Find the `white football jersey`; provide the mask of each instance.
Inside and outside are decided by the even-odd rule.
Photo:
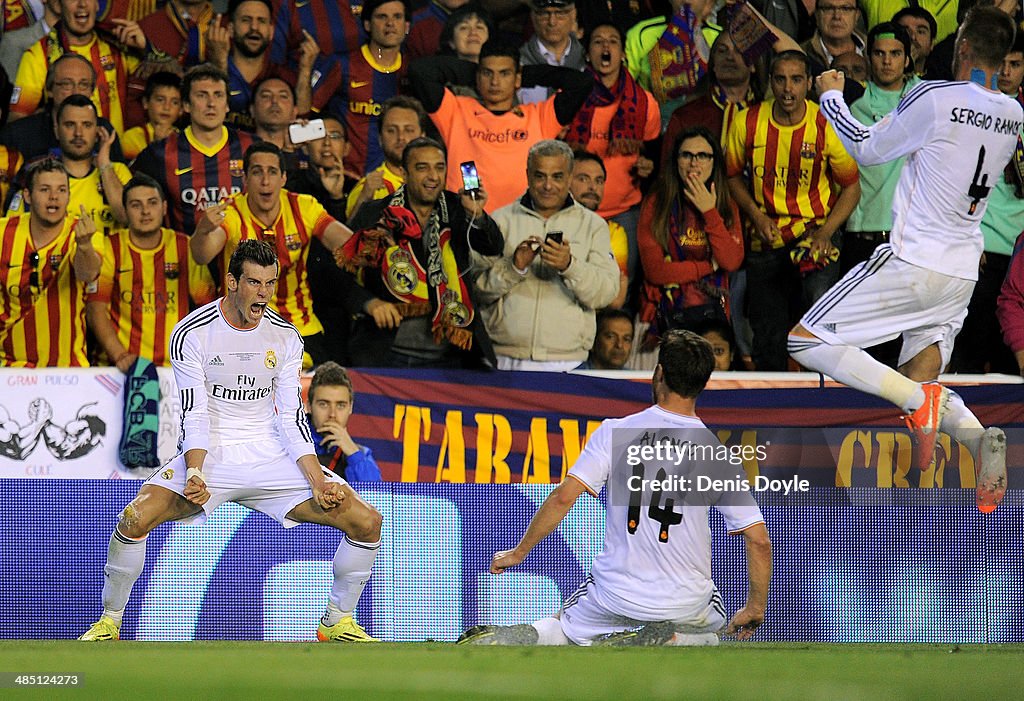
[[[861,165],[874,165],[907,156],[895,193],[893,208],[893,229],[890,235],[891,247],[899,258],[918,266],[960,278],[976,280],[984,242],[980,229],[988,198],[1014,151],[1024,118],[1020,104],[1011,97],[985,89],[973,82],[923,81],[905,95],[894,112],[868,128],[852,117],[838,90],[827,91],[821,98],[821,109],[852,156]]]
[[[296,328],[268,307],[258,325],[251,329],[239,329],[227,322],[221,308],[223,297],[192,312],[176,325],[170,338],[169,355],[181,399],[182,419],[179,449],[184,452],[194,448],[209,450],[218,446],[235,445],[277,437],[290,457],[296,460],[304,454],[316,454],[301,399],[300,376],[304,343]]]
[[[569,472],[595,495],[607,484],[607,515],[604,545],[591,567],[594,595],[607,610],[641,620],[667,620],[692,619],[706,611],[715,587],[711,577],[711,537],[709,523],[708,491],[701,490],[696,478],[742,475],[742,468],[732,467],[724,460],[684,460],[662,474],[652,460],[631,466],[624,452],[629,444],[659,442],[684,436],[686,440],[722,448],[715,435],[696,417],[679,415],[655,406],[628,417],[603,421]],[[749,492],[743,491],[721,498],[713,505],[723,514],[730,533],[741,531],[764,520],[759,508]],[[682,491],[645,487],[638,491],[639,481],[674,477],[691,480]]]

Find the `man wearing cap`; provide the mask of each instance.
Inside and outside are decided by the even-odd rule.
[[[909,34],[902,26],[889,22],[883,22],[872,28],[868,35],[866,44],[870,75],[863,96],[851,104],[851,112],[863,124],[875,124],[895,109],[901,99],[920,79],[914,73],[914,63],[911,57],[912,46]],[[860,166],[861,198],[847,222],[840,259],[841,273],[845,273],[857,264],[867,259],[878,245],[886,242],[893,223],[892,206],[896,186],[906,158],[900,158],[883,164]]]
[[[585,66],[585,49],[575,34],[577,27],[577,14],[574,0],[532,0],[531,5],[531,18],[535,35],[520,47],[521,66],[534,65],[550,65],[582,70]],[[526,103],[542,102],[554,93],[554,89],[542,86],[530,88],[521,88],[518,92],[519,102]]]

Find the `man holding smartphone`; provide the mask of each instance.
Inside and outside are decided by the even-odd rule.
[[[442,143],[423,136],[410,142],[403,151],[402,165],[404,184],[388,197],[364,204],[349,222],[355,233],[337,256],[349,274],[350,286],[341,293],[354,314],[361,315],[352,332],[350,352],[354,366],[426,367],[447,368],[494,366],[494,354],[477,311],[479,303],[473,284],[470,265],[471,250],[481,256],[496,256],[502,254],[502,235],[494,220],[483,211],[489,195],[484,190],[452,192],[445,189],[448,154]],[[361,272],[362,286],[356,284],[351,273]]]
[[[596,334],[595,310],[607,306],[619,291],[619,269],[611,252],[609,227],[601,217],[574,201],[568,190],[575,160],[570,146],[559,140],[542,140],[530,148],[527,163],[528,191],[517,201],[494,212],[494,218],[505,237],[504,254],[486,259],[484,271],[477,276],[483,320],[494,345],[499,370],[569,371],[587,359]]]

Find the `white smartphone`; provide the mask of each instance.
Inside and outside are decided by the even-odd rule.
[[[315,119],[304,124],[297,122],[289,125],[289,136],[293,144],[299,144],[320,139],[325,138],[326,134],[325,122],[321,119]]]

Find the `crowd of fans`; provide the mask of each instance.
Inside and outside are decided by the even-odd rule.
[[[196,0],[2,0],[3,126],[0,130],[0,283],[0,366],[114,365],[126,373],[139,356],[164,365],[170,331],[190,310],[217,297],[230,255],[241,240],[261,238],[275,245],[281,266],[274,305],[304,336],[309,366],[492,367],[504,370],[650,369],[660,335],[673,328],[693,329],[713,342],[717,369],[796,370],[786,351],[787,329],[842,275],[888,241],[900,161],[858,168],[817,108],[812,79],[829,67],[844,70],[851,113],[865,125],[880,122],[920,80],[951,79],[955,29],[973,4],[993,4],[1022,24],[1019,1],[809,0],[785,3],[735,0],[473,0],[366,0],[359,5],[331,0],[232,0],[225,6]],[[1024,144],[988,191],[978,283],[948,371],[1024,373]],[[1020,31],[994,87],[1024,104],[1024,39]],[[893,364],[899,351],[889,343],[871,352]]]

